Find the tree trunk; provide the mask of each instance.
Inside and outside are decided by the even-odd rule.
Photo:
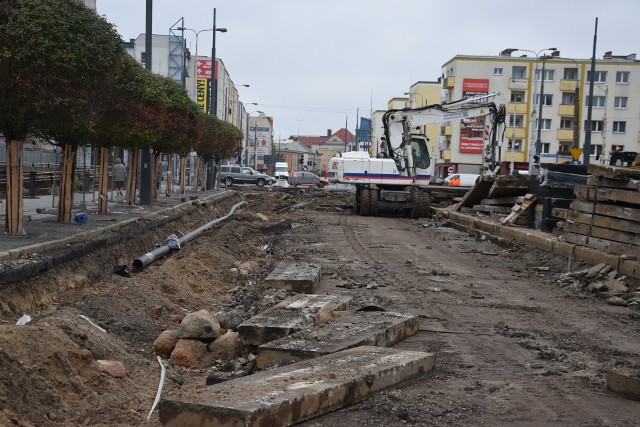
[[[23,211],[24,213],[22,186],[23,174],[22,162],[23,150],[23,141],[12,140],[6,142],[6,166],[7,170],[5,231],[9,234],[24,234],[23,223]]]
[[[186,160],[184,156],[180,156],[179,166],[180,172],[179,181],[180,179],[180,195],[185,195],[185,189],[186,167]]]
[[[138,162],[140,155],[140,150],[131,150],[129,158],[129,172],[127,182],[127,186],[126,197],[128,205],[135,205],[136,201],[137,180],[138,166]]]
[[[173,154],[168,154],[167,178],[166,193],[167,198],[172,196],[172,182],[173,160]]]
[[[151,172],[152,176],[152,190],[153,198],[152,196],[153,201],[158,201],[158,196],[161,185],[161,178],[162,178],[160,161],[161,153],[157,151],[153,153],[152,158]],[[157,175],[160,171],[160,176]]]
[[[70,144],[65,144],[63,150],[63,158],[61,170],[60,187],[58,205],[57,221],[63,223],[70,223],[72,215],[73,193],[73,168],[76,151],[74,146]]]
[[[99,194],[98,201],[98,214],[104,214],[108,213],[108,195],[109,185],[108,187],[109,177],[108,163],[109,153],[109,147],[100,147],[100,157],[98,189]]]
[[[200,160],[199,156],[195,158],[194,167],[194,178],[193,182],[192,191],[194,193],[198,192],[199,186],[199,178]]]

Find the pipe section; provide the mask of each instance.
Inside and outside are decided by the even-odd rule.
[[[239,207],[246,205],[247,201],[242,201],[232,207],[228,214],[203,225],[180,238],[178,250],[184,245],[202,234],[209,229],[231,217]],[[146,266],[163,257],[173,250],[175,250],[175,245],[165,244],[137,258],[133,262],[133,268],[138,271],[142,269]]]

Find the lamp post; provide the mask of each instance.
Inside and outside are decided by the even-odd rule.
[[[579,134],[580,112],[580,108],[581,104],[579,100],[580,90],[580,67],[578,63],[575,59],[555,56],[551,59],[572,61],[576,67],[576,83],[574,105],[575,105],[574,112],[573,134],[572,143],[572,148],[579,148]]]
[[[536,152],[537,144],[530,144],[534,139],[537,125],[538,127],[539,117],[536,108],[535,100],[537,95],[537,86],[534,81],[533,92],[533,98],[532,96],[533,105],[530,120],[531,134],[529,146],[529,167],[530,173],[533,172],[534,157],[536,156]],[[510,48],[506,49],[501,52],[502,55],[510,55],[514,52],[520,51],[532,53],[536,56],[536,67],[534,73],[534,79],[538,71],[538,63],[541,52],[548,51],[556,52],[557,48],[553,47],[551,48],[547,48],[537,51],[515,48]],[[541,76],[542,86],[544,81],[544,76]]]
[[[424,99],[424,98],[421,93],[415,92],[405,92],[404,95],[409,95],[412,103],[411,106],[412,108],[416,108],[416,104],[417,104],[415,97],[417,95],[421,97],[421,102],[420,107],[422,107],[426,105]],[[411,98],[412,96],[412,100]]]
[[[197,81],[198,77],[197,73],[198,61],[198,38],[200,33],[203,32],[213,31],[213,28],[209,29],[204,29],[197,31],[193,29],[184,27],[178,27],[177,30],[188,31],[192,31],[195,36],[195,53],[194,64],[193,87],[193,93],[194,101],[197,101]]]
[[[606,143],[607,121],[607,111],[608,89],[608,84],[604,83],[596,83],[596,87],[604,91],[605,96],[604,99],[604,111],[602,121],[602,129],[601,133],[602,139],[602,146],[600,156],[600,162],[605,165],[606,158],[605,160],[606,154]],[[604,90],[603,88],[600,86],[604,86]]]
[[[217,118],[217,78],[216,55],[216,32],[227,32],[227,28],[216,28],[216,10],[214,7],[213,12],[213,25],[212,32],[213,36],[212,41],[212,45],[211,74],[212,72],[211,81],[212,79],[209,107],[210,115]],[[213,159],[208,161],[207,166],[207,178],[206,189],[211,191],[214,187],[214,170],[215,162]]]

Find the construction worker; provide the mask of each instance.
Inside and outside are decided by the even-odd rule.
[[[461,186],[461,182],[458,176],[459,175],[454,175],[449,181],[449,186]]]

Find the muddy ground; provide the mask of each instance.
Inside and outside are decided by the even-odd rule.
[[[419,314],[421,332],[394,347],[436,353],[436,370],[431,374],[386,390],[357,404],[302,423],[306,426],[497,425],[638,425],[640,405],[611,393],[606,387],[606,372],[610,369],[636,373],[640,368],[640,313],[637,307],[607,305],[602,295],[591,292],[591,282],[606,281],[604,275],[589,277],[567,273],[568,260],[517,245],[498,247],[487,239],[453,230],[442,220],[354,216],[348,208],[353,195],[326,191],[254,192],[246,188],[235,197],[119,245],[110,247],[50,270],[34,279],[0,288],[0,425],[34,426],[63,425],[159,425],[157,411],[146,420],[158,387],[160,368],[151,345],[163,330],[176,328],[176,319],[202,308],[214,313],[234,311],[246,319],[287,297],[286,292],[263,289],[262,280],[282,259],[322,262],[323,276],[317,293],[352,294],[359,306],[376,305],[389,310]],[[183,234],[227,212],[232,205],[243,199],[249,203],[231,218],[178,251],[128,278],[113,274],[113,265],[128,264],[172,233]],[[231,370],[226,377],[251,374],[255,370],[249,350],[231,360],[213,360],[195,370],[169,365],[162,396],[171,397],[203,389],[209,375]],[[97,371],[94,360],[122,361],[128,375],[121,379]],[[254,268],[243,274],[233,267],[243,261],[255,261]],[[27,326],[15,327],[16,320],[27,312],[33,319]],[[631,290],[638,289],[635,280],[622,279]],[[106,333],[77,316],[85,315]],[[574,262],[573,271],[589,267]]]

